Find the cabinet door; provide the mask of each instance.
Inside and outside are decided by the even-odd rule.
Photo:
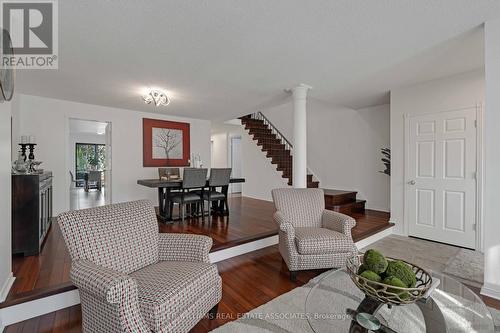
[[[39,211],[40,209],[39,219],[38,224],[39,222],[39,240],[41,241],[42,237],[43,239],[44,229],[44,225],[45,207],[45,194],[42,190],[40,193]]]

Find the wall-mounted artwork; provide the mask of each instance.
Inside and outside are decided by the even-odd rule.
[[[159,120],[143,118],[143,167],[150,167],[179,166],[189,166],[190,146],[190,124],[187,123]]]

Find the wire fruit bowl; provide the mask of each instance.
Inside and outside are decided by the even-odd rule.
[[[352,280],[359,289],[369,296],[384,304],[401,305],[411,304],[419,300],[425,295],[432,285],[432,277],[425,270],[418,266],[400,259],[387,258],[388,261],[400,260],[406,263],[416,275],[416,284],[414,288],[408,288],[398,287],[367,279],[357,274],[359,267],[363,262],[363,254],[359,254],[347,259],[346,264],[347,270]]]

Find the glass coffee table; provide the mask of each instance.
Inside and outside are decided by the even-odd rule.
[[[465,332],[469,333],[478,332],[485,333],[494,332],[494,323],[491,315],[487,307],[477,295],[463,284],[445,275],[432,273],[433,278],[440,278],[440,285],[435,289],[427,300],[420,300],[414,304],[390,307],[365,296],[354,284],[346,270],[341,269],[329,272],[311,288],[306,300],[305,309],[308,322],[312,330],[317,333],[336,332],[362,333],[367,332],[381,332],[416,333]],[[364,327],[371,327],[362,320],[366,315],[357,316],[358,313],[366,313],[374,315],[381,327],[376,326],[369,330]]]

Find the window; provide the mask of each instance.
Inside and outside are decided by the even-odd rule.
[[[106,169],[105,162],[106,164],[106,146],[102,144],[76,143],[75,154],[75,172],[77,183],[79,187],[83,186],[83,181],[85,176],[85,172],[92,170],[97,170],[102,171]]]

